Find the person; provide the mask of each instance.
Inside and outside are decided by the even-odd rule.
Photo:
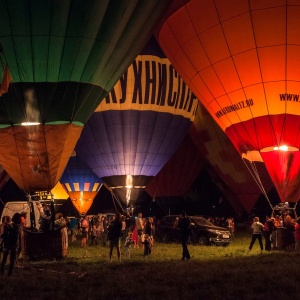
[[[8,221],[10,224],[11,220],[10,216],[2,216],[0,227],[0,258],[1,260],[1,256],[3,252],[4,245],[2,235],[4,232],[4,228]]]
[[[188,245],[190,237],[191,231],[191,220],[187,215],[186,217],[186,212],[183,211],[177,219],[175,223],[175,228],[179,228],[181,234],[182,252],[182,256],[181,260],[189,260],[190,258],[190,254],[188,249]]]
[[[232,217],[228,218],[226,222],[227,222],[227,227],[230,233],[232,241],[234,238],[234,230],[235,232],[234,223],[234,219],[235,218]]]
[[[294,229],[295,239],[295,247],[296,251],[300,251],[300,217],[298,217],[296,221],[295,230]]]
[[[15,262],[17,257],[18,249],[20,245],[19,243],[20,241],[20,235],[21,217],[20,213],[15,213],[11,219],[9,218],[4,227],[4,230],[2,234],[3,244],[3,256],[1,264],[1,274],[4,274],[5,265],[8,257],[9,254],[10,256],[10,262],[8,272],[8,276],[11,276],[13,271]]]
[[[50,208],[46,204],[43,208],[41,204],[37,202],[38,203],[36,203],[40,213],[40,231],[47,232],[49,232],[51,227],[51,213]]]
[[[154,240],[153,235],[153,218],[151,217],[149,217],[146,222],[145,227],[145,235],[146,233],[149,237],[149,239],[153,247]]]
[[[145,234],[144,237],[144,241],[142,241],[142,243],[144,246],[144,257],[147,256],[149,256],[151,254],[152,242],[150,239],[150,236],[147,234]]]
[[[121,215],[122,225],[121,236],[122,240],[126,241],[125,240],[126,236],[127,238],[126,225],[126,220],[125,216]]]
[[[97,233],[97,229],[96,225],[93,225],[91,231],[91,241],[90,246],[94,245],[94,241],[95,243],[95,245],[98,246]]]
[[[285,229],[286,227],[286,247],[285,247],[287,251],[290,251],[295,249],[295,240],[294,233],[295,225],[294,221],[290,215],[286,215],[284,218],[284,224],[283,222]]]
[[[136,226],[134,223],[132,234],[132,239],[134,243],[134,248],[139,248],[138,242],[139,242],[137,230]]]
[[[120,263],[121,259],[120,243],[122,232],[122,216],[120,213],[116,213],[113,217],[113,219],[108,228],[108,238],[110,247],[109,256],[111,262],[112,260],[112,256],[113,248],[116,247],[117,251],[118,260]]]
[[[88,220],[88,216],[85,216],[81,222],[81,234],[82,232],[81,246],[82,248],[86,248],[87,244],[88,232],[88,227],[89,225]]]
[[[138,217],[136,219],[136,228],[138,236],[138,247],[141,247],[142,241],[143,241],[144,227],[142,216],[142,213],[138,213]]]
[[[263,234],[265,239],[265,250],[270,252],[272,243],[271,239],[272,233],[275,227],[273,220],[271,217],[267,216],[266,218],[266,222],[265,222],[263,230]]]
[[[55,214],[54,229],[58,230],[59,229],[60,229],[63,235],[65,242],[66,247],[68,248],[68,238],[67,219],[65,218],[64,217],[62,213],[57,213]]]
[[[128,257],[129,259],[130,257],[131,252],[130,249],[132,244],[134,244],[134,241],[132,239],[132,233],[133,232],[129,231],[127,236],[125,240],[124,246],[126,250],[126,254]]]
[[[259,221],[259,217],[254,217],[253,222],[251,226],[251,227],[253,231],[252,235],[252,239],[250,243],[249,250],[252,250],[252,248],[256,240],[257,238],[262,252],[263,248],[262,240],[262,236],[261,234],[264,227],[264,225],[260,222]]]
[[[65,218],[64,218],[62,213],[58,213],[55,215],[54,228],[57,229],[61,228],[65,228],[67,227],[67,223]]]
[[[30,229],[30,226],[27,225],[27,213],[26,211],[22,211],[21,214],[21,222],[23,229]]]

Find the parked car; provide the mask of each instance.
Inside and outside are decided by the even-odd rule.
[[[227,228],[221,227],[216,226],[204,218],[202,217],[194,217],[190,216],[191,222],[191,242],[195,244],[204,245],[210,245],[212,244],[226,246],[231,242],[231,236],[229,231]],[[180,242],[180,230],[174,226],[176,221],[180,217],[177,215],[169,215],[171,216],[166,216],[160,219],[157,223],[155,233],[156,231],[156,240],[163,242]]]

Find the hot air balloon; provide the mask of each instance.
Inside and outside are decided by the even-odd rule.
[[[204,157],[200,153],[191,138],[187,136],[167,163],[163,167],[155,177],[153,177],[146,187],[146,191],[152,198],[161,197],[177,197],[184,196],[188,191],[199,173],[204,167],[206,163]]]
[[[170,1],[149,1],[145,0],[135,1],[87,1],[83,0],[65,1],[50,0],[8,1],[0,0],[0,76],[2,80],[0,94],[0,163],[21,189],[29,193],[37,191],[50,191],[59,180],[78,139],[85,123],[100,102],[113,87],[117,81],[144,46],[152,32],[153,27]]]
[[[93,202],[95,197],[101,188],[103,183],[101,179],[88,168],[85,164],[79,157],[75,155],[70,157],[64,172],[61,178],[60,177],[60,182],[69,196],[73,204],[77,210],[80,215],[85,215],[91,206]]]
[[[189,135],[195,144],[198,150],[209,163],[213,171],[212,176],[215,183],[226,199],[237,213],[241,214],[245,211],[250,214],[259,197],[263,194],[270,202],[269,194],[273,187],[273,185],[264,164],[261,162],[256,164],[257,171],[260,175],[261,182],[255,182],[256,177],[253,178],[248,170],[248,166],[247,161],[243,161],[241,157],[229,139],[209,114],[201,103],[198,107],[194,122],[189,131]]]
[[[77,154],[108,186],[119,194],[119,198],[128,206],[134,205],[137,195],[151,178],[156,175],[173,154],[186,135],[193,119],[198,103],[196,99],[170,64],[154,38],[151,38],[146,47],[124,74],[114,88],[98,107],[87,123],[75,148]]]
[[[170,8],[157,32],[157,37],[160,45],[175,68],[233,143],[242,157],[251,157],[252,161],[263,161],[277,190],[282,202],[297,202],[300,195],[300,173],[299,102],[300,76],[298,69],[300,58],[299,52],[300,38],[300,22],[299,15],[300,1],[253,1],[243,0],[227,1],[197,0],[183,1],[179,0]]]

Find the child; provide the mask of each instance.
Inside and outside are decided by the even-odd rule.
[[[132,244],[134,244],[134,241],[132,239],[132,234],[133,234],[130,230],[128,233],[128,236],[126,237],[124,245],[126,249],[126,254],[130,259],[130,249]]]
[[[90,245],[91,247],[94,243],[94,241],[96,246],[98,245],[97,236],[97,232],[96,225],[93,225],[91,232],[91,243]]]
[[[148,234],[145,234],[144,237],[144,241],[142,242],[144,245],[144,256],[147,256],[151,254],[151,250],[152,244],[150,238]]]

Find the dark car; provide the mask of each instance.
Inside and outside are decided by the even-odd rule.
[[[211,244],[227,246],[231,240],[231,236],[229,230],[223,227],[216,226],[202,217],[189,217],[191,220],[191,242],[195,244],[204,245],[211,245]],[[165,216],[159,220],[156,226],[156,237],[158,241],[165,242],[180,242],[180,229],[176,228],[175,224],[180,216],[174,215],[169,216]]]

